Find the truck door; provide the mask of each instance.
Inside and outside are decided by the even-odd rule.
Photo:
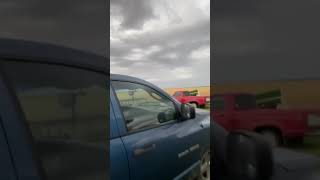
[[[213,111],[213,119],[219,124],[227,130],[231,130],[231,123],[229,119],[228,114],[226,112],[226,104],[225,99],[221,96],[214,96],[212,101]]]
[[[120,120],[124,126],[126,133],[121,136],[126,149],[129,162],[130,172],[132,179],[150,179],[154,180],[175,179],[185,178],[193,173],[196,174],[200,159],[199,144],[193,144],[201,142],[200,138],[193,134],[198,131],[193,125],[192,120],[177,123],[177,109],[176,104],[171,101],[171,99],[159,92],[145,85],[132,82],[113,81],[112,83],[120,105],[123,116]],[[192,152],[187,151],[190,147],[194,147]]]
[[[110,102],[110,128],[111,132],[110,137],[110,173],[110,179],[113,180],[121,179],[122,180],[129,180],[130,175],[129,173],[128,164],[128,160],[124,145],[119,134],[117,125],[116,125],[112,102]]]

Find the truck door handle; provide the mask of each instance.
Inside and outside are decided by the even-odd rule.
[[[134,150],[134,156],[139,156],[144,154],[155,149],[156,148],[156,144],[149,144],[151,145],[147,145],[143,147],[137,148]]]

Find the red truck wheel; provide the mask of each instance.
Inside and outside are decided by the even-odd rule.
[[[271,145],[273,147],[275,147],[281,145],[282,139],[281,141],[281,136],[279,135],[280,134],[272,130],[263,130],[260,132]]]

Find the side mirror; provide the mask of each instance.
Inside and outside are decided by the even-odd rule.
[[[235,132],[230,132],[227,138],[227,155],[228,173],[231,177],[231,179],[252,180],[270,180],[273,173],[273,155],[271,146],[266,141],[261,135],[252,132],[244,131],[239,131]]]
[[[181,116],[181,120],[195,119],[194,118],[196,117],[195,108],[192,106],[188,104],[181,104],[181,108],[180,112]]]
[[[166,114],[164,112],[160,112],[157,117],[159,122],[162,123],[166,121]]]

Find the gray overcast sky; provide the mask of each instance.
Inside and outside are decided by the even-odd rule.
[[[210,0],[130,0],[111,0],[110,7],[110,68],[111,73],[123,74],[135,76],[149,81],[156,84],[161,87],[182,87],[206,85],[210,85]]]
[[[9,38],[20,39],[51,43],[84,50],[106,56],[106,49],[108,48],[106,42],[106,29],[108,25],[106,22],[106,18],[107,14],[106,9],[109,4],[105,1],[99,1],[77,0],[75,4],[75,0],[54,1],[28,0],[30,1],[20,0],[0,0],[0,22],[1,26],[0,31],[0,38]]]
[[[214,18],[214,23],[211,29],[214,35],[213,42],[213,47],[215,54],[212,62],[213,63],[211,81],[214,83],[220,83],[246,81],[279,80],[314,79],[320,79],[320,50],[319,46],[320,38],[320,24],[318,23],[320,15],[320,1],[309,1],[302,3],[298,0],[271,0],[267,1],[237,0],[223,0],[216,1],[212,10]]]

